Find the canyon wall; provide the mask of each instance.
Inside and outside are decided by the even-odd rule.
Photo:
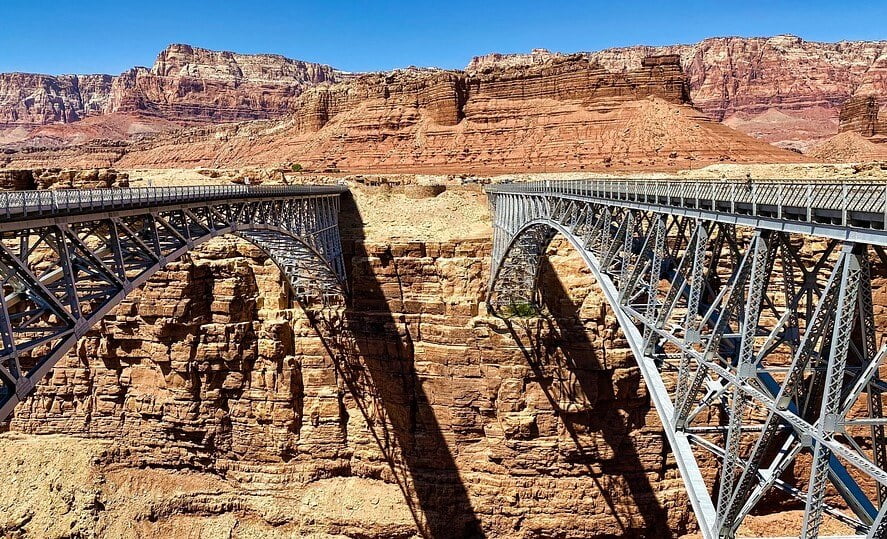
[[[21,73],[0,73],[0,127],[20,126],[31,127],[54,123],[70,123],[92,115],[102,114],[109,111],[109,105],[114,77],[107,75],[66,75],[56,76]]]
[[[678,472],[629,351],[580,257],[556,245],[544,283],[554,316],[508,324],[487,314],[482,304],[491,248],[488,234],[460,235],[465,208],[484,210],[483,196],[475,187],[439,194],[435,204],[457,204],[457,210],[437,212],[455,224],[435,223],[435,233],[381,241],[379,210],[390,204],[423,206],[427,201],[361,188],[343,216],[353,306],[306,314],[290,307],[279,272],[252,246],[221,239],[161,272],[107,316],[17,410],[0,450],[26,456],[0,472],[7,481],[28,481],[34,489],[18,489],[3,501],[1,533],[56,537],[75,535],[243,537],[315,534],[319,537],[666,537],[692,530],[694,522]],[[415,231],[429,219],[417,214]]]
[[[136,67],[118,76],[57,77],[22,74],[0,74],[0,142],[12,151],[54,148],[106,140],[129,141],[171,131],[176,140],[196,140],[200,133],[180,131],[186,126],[287,118],[274,129],[279,136],[298,140],[274,141],[271,146],[293,146],[319,169],[338,169],[329,138],[363,143],[372,138],[372,147],[355,148],[370,155],[364,164],[395,172],[416,165],[408,161],[433,155],[451,164],[478,145],[490,145],[490,168],[514,170],[534,155],[516,155],[509,145],[529,147],[553,137],[561,155],[548,156],[544,147],[532,170],[571,167],[614,151],[611,160],[634,164],[651,158],[668,167],[656,150],[681,154],[692,150],[649,141],[644,150],[622,157],[614,134],[601,135],[586,125],[606,125],[607,118],[588,118],[585,112],[623,114],[617,105],[655,95],[670,103],[690,103],[703,112],[692,123],[709,119],[778,146],[802,151],[842,130],[856,132],[866,121],[852,99],[887,96],[885,41],[818,43],[787,35],[767,38],[710,38],[695,44],[654,47],[639,46],[570,55],[537,50],[528,55],[491,54],[473,59],[464,72],[414,68],[362,75],[348,75],[327,66],[270,55],[245,55],[174,44],[162,51],[151,69]],[[181,154],[215,153],[219,164],[251,164],[234,142],[217,151],[197,148]],[[441,140],[447,143],[411,158],[407,148],[391,150],[393,144],[420,145]],[[710,161],[748,145],[735,140],[705,157]],[[337,119],[342,127],[312,141],[303,139]],[[206,136],[227,142],[231,130],[227,125]],[[290,156],[264,156],[266,165],[288,160]],[[552,101],[579,103],[581,107],[552,107]],[[586,145],[606,146],[581,156]],[[460,143],[463,130],[472,147]],[[668,126],[672,138],[679,126]],[[255,126],[235,128],[256,132]],[[225,161],[224,152],[238,161]],[[427,118],[432,128],[420,125]]]
[[[115,78],[110,97],[109,112],[145,112],[183,123],[205,122],[218,123],[283,117],[289,110],[295,98],[307,88],[320,83],[339,80],[339,73],[329,66],[295,60],[276,55],[248,55],[207,50],[184,45],[172,45],[160,53],[151,70],[136,67]]]

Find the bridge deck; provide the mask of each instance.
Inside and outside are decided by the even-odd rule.
[[[556,195],[560,197],[589,201],[593,200],[627,208],[649,210],[765,229],[808,234],[887,247],[887,182],[829,181],[767,181],[763,182],[654,180],[632,179],[621,180],[601,179],[583,180],[551,180],[491,185],[486,188],[488,193],[507,193],[537,195]]]
[[[241,200],[245,201],[274,198],[304,197],[338,195],[346,191],[348,187],[337,185],[285,185],[263,186],[227,185],[207,185],[202,186],[151,187],[129,188],[14,191],[0,192],[0,230],[8,228],[8,223],[45,218],[55,218],[106,212],[168,207],[182,207],[210,202]]]

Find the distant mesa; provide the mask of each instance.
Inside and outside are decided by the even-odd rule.
[[[772,145],[806,152],[840,132],[854,132],[875,144],[883,142],[887,42],[813,43],[791,35],[768,38],[711,38],[695,44],[655,47],[639,46],[570,55],[537,48],[529,54],[491,54],[474,58],[464,71],[410,68],[384,73],[348,74],[329,66],[265,54],[248,55],[173,44],[161,52],[151,68],[135,67],[117,76],[0,74],[0,147],[5,148],[0,166],[68,158],[81,164],[97,158],[101,165],[272,164],[294,160],[318,170],[368,168],[402,171],[439,167],[498,170],[553,170],[597,168],[684,168],[722,161],[793,161],[800,157]]]

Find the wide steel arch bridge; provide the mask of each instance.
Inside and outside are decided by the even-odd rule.
[[[0,313],[0,420],[4,420],[50,369],[89,329],[130,292],[168,264],[209,239],[224,234],[235,234],[258,246],[278,265],[295,299],[307,303],[340,303],[347,292],[338,223],[341,193],[347,190],[344,186],[216,186],[0,192],[0,279],[3,297]]]
[[[633,352],[683,478],[704,538],[741,537],[743,520],[777,489],[799,512],[796,537],[818,538],[825,522],[851,537],[887,537],[887,444],[883,411],[887,386],[880,376],[887,351],[885,328],[875,324],[875,308],[883,319],[887,305],[873,302],[873,273],[887,287],[887,184],[840,182],[780,182],[585,180],[498,184],[487,187],[495,228],[488,303],[502,317],[533,317],[541,312],[538,284],[541,262],[555,235],[561,235],[575,247],[597,280]]]

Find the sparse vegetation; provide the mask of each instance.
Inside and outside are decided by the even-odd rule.
[[[531,318],[537,316],[539,312],[535,305],[530,302],[522,301],[514,301],[500,309],[503,316],[511,318]]]

